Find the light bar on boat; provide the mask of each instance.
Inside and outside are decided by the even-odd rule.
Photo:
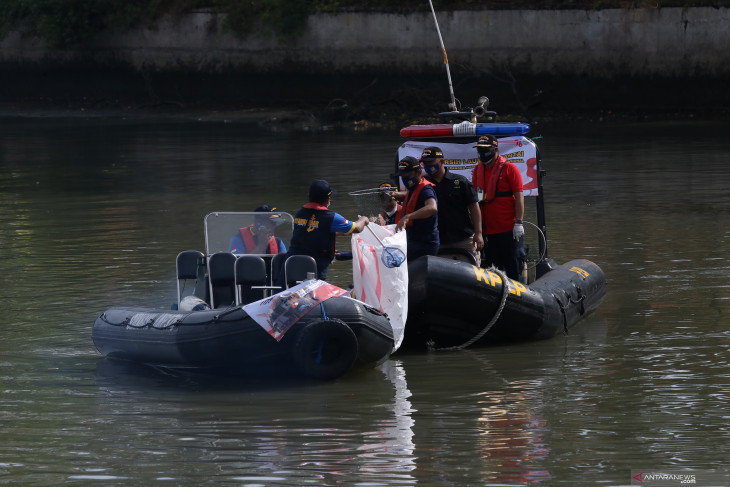
[[[414,125],[403,128],[400,131],[401,136],[409,138],[444,137],[465,137],[487,135],[498,135],[505,136],[524,135],[528,133],[531,125],[519,122],[513,123],[473,123],[465,121],[458,124],[443,124],[421,125]]]

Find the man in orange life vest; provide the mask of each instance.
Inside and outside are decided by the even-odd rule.
[[[474,169],[472,180],[480,201],[482,218],[486,240],[484,248],[484,266],[493,265],[498,268],[504,270],[508,277],[514,280],[519,279],[520,269],[518,269],[518,247],[524,234],[523,222],[524,208],[523,185],[519,169],[499,154],[497,138],[491,135],[484,135],[479,138],[476,147],[481,161]]]
[[[327,181],[317,180],[310,185],[309,194],[309,202],[297,211],[294,218],[294,228],[290,246],[287,256],[296,255],[311,255],[317,263],[318,279],[326,280],[329,265],[335,255],[335,240],[337,235],[348,235],[362,232],[370,220],[365,216],[361,216],[354,222],[348,220],[341,215],[329,210],[330,196],[336,194]],[[283,269],[276,284],[283,285]]]
[[[422,177],[422,167],[418,160],[411,156],[405,156],[398,164],[398,173],[407,189],[407,193],[400,193],[404,201],[396,227],[396,231],[406,230],[407,238],[407,259],[411,261],[425,255],[437,255],[439,246],[438,215],[438,208],[437,199],[431,183]]]
[[[261,205],[253,211],[270,214],[255,215],[255,223],[241,228],[237,234],[232,237],[229,247],[231,253],[238,254],[274,254],[286,252],[286,246],[280,238],[274,236],[274,231],[277,224],[283,221],[279,214],[272,213],[277,209],[268,205]]]

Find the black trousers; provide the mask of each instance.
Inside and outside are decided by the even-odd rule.
[[[486,235],[484,251],[483,267],[493,266],[504,271],[509,278],[515,280],[519,280],[520,275],[520,271],[518,263],[518,241],[514,239],[512,231],[503,233]]]

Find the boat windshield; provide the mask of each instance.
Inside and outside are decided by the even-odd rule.
[[[246,247],[251,245],[251,241],[258,242],[258,238],[252,241],[254,235],[262,235],[273,236],[288,248],[290,244],[293,228],[293,217],[285,212],[212,212],[205,216],[204,222],[206,253],[210,255],[219,252],[232,252],[236,254],[252,253],[262,255],[270,255],[277,252],[272,252],[263,244],[263,251],[255,252],[247,251]]]

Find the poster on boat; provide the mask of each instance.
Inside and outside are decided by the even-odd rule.
[[[320,280],[308,280],[268,298],[245,305],[241,308],[276,340],[281,340],[286,332],[303,316],[313,308],[330,298],[349,294],[346,290]]]
[[[354,296],[359,300],[387,314],[393,330],[394,338],[394,351],[398,349],[403,338],[408,309],[408,278],[407,261],[396,267],[387,267],[382,260],[383,246],[398,249],[407,254],[406,231],[395,232],[395,225],[382,226],[371,223],[368,228],[372,230],[352,235],[353,271]]]
[[[522,175],[524,196],[538,196],[537,169],[537,147],[535,143],[523,136],[498,138],[499,153],[510,162],[516,165]],[[471,181],[473,169],[479,161],[478,154],[474,146],[476,142],[472,141],[468,143],[437,143],[444,153],[445,165],[452,173],[460,174]],[[402,144],[398,150],[398,159],[408,156],[420,158],[422,150],[426,147],[435,145],[433,141],[409,141]]]

